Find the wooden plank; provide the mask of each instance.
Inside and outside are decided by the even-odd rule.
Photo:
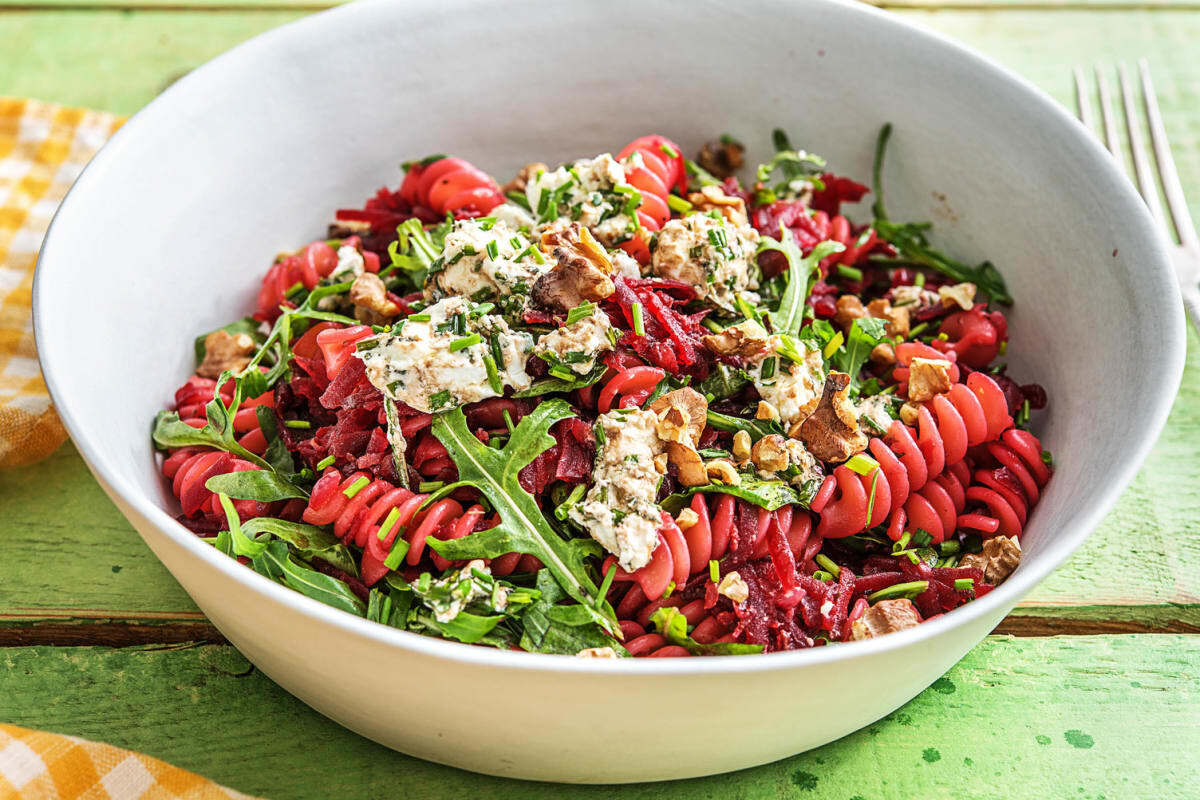
[[[684,798],[986,798],[1018,796],[1056,798],[1193,798],[1200,794],[1200,763],[1193,757],[1200,743],[1200,636],[1115,636],[1024,640],[992,636],[916,699],[887,718],[825,747],[757,769],[704,779],[622,787],[622,797],[661,800]],[[0,717],[15,724],[104,740],[156,756],[240,790],[273,798],[442,797],[609,798],[612,787],[569,787],[484,777],[416,760],[385,749],[336,726],[278,688],[229,647],[202,646],[177,648],[15,648],[0,651]],[[506,721],[515,730],[534,719]],[[1170,744],[1130,748],[1133,742]]]

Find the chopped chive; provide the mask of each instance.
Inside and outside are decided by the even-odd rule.
[[[925,284],[925,276],[923,272],[918,272],[914,280],[914,285],[919,288],[923,288]]]
[[[397,536],[389,553],[384,561],[384,565],[393,571],[398,568],[409,550],[409,542],[401,536]]]
[[[929,582],[925,581],[915,581],[895,584],[867,595],[868,602],[873,604],[882,600],[902,598],[912,598],[928,590]]]
[[[353,499],[357,494],[360,491],[370,483],[370,479],[365,476],[361,476],[342,492],[348,499]]]
[[[932,543],[933,537],[929,532],[922,528],[918,528],[912,537],[912,542],[915,547],[922,548],[929,547]]]
[[[833,580],[833,576],[828,572],[824,570],[818,570],[813,573],[813,578],[820,581],[825,582]]]
[[[842,569],[827,556],[822,553],[818,553],[814,558],[815,563],[819,564],[822,568],[834,577],[838,577]]]
[[[954,589],[958,591],[971,591],[974,587],[974,580],[970,578],[963,578],[954,580]]]
[[[879,463],[873,458],[863,453],[858,453],[846,461],[846,466],[851,470],[860,475],[869,475],[879,467]]]
[[[619,339],[618,335],[615,329],[611,327],[606,329],[606,334],[611,344],[614,348],[617,346]]]
[[[904,550],[912,539],[912,533],[908,531],[905,531],[900,538],[894,543],[893,552],[898,552]]]
[[[508,409],[504,409],[502,413],[506,427],[509,433],[512,434],[515,428],[515,425]]]
[[[566,519],[570,507],[579,502],[584,495],[587,487],[583,484],[577,484],[563,502],[553,510],[554,515],[558,520],[563,521]],[[600,596],[603,597],[605,593],[601,592]],[[615,569],[611,574],[615,574]]]
[[[958,553],[960,549],[959,542],[954,540],[948,540],[943,542],[939,545],[939,549],[942,555],[946,556]]]
[[[706,318],[700,321],[702,325],[709,330],[715,333],[720,333],[724,330],[719,323],[709,318]]]
[[[576,376],[573,372],[566,368],[557,365],[548,369],[548,374],[561,380],[571,382],[575,381]]]
[[[685,214],[693,209],[693,204],[684,199],[675,195],[668,195],[667,199],[667,203],[670,209],[675,212],[681,214]]]
[[[668,144],[664,143],[659,145],[659,149],[670,158],[674,159],[679,157],[679,153],[673,148]]]
[[[355,347],[358,352],[368,351],[376,348],[381,344],[381,340],[373,338],[371,338],[356,343]]]
[[[485,302],[477,305],[472,308],[469,313],[469,316],[476,318],[489,313],[495,308],[495,304],[490,302]]]
[[[466,316],[464,313],[460,312],[453,315],[452,320],[454,334],[463,335],[467,334],[466,320]]]
[[[718,583],[720,578],[718,561],[714,560],[709,560],[709,574],[710,580],[714,583]]]
[[[1054,461],[1053,456],[1051,452],[1047,450],[1043,450],[1040,455],[1041,460],[1046,466],[1051,467],[1054,465]]]
[[[443,481],[430,481],[426,482],[420,482],[418,485],[418,491],[421,493],[429,493],[434,492],[440,489],[445,485]]]
[[[489,335],[489,347],[497,369],[505,366],[505,361],[503,351],[499,339],[499,334],[494,332]]]
[[[294,429],[311,429],[312,423],[306,420],[286,420],[284,423],[286,427]]]
[[[407,321],[420,322],[427,322],[431,321],[431,316],[427,313],[419,313],[417,314],[412,314],[407,317]]]
[[[763,361],[760,372],[760,377],[765,380],[774,376],[776,370],[777,358],[772,356]]]
[[[494,215],[489,217],[480,217],[475,219],[475,222],[480,225],[481,229],[486,231],[492,229],[498,220]]]
[[[844,334],[839,330],[830,340],[826,345],[823,351],[823,356],[827,359],[831,357],[844,343]]]
[[[298,281],[288,288],[285,293],[285,297],[289,297],[302,291],[305,289],[303,282]]]
[[[489,259],[495,261],[498,257],[498,246],[495,240],[489,240],[486,245],[486,249]]]
[[[617,572],[616,565],[613,565],[604,576],[596,597],[596,607],[599,608],[601,604],[605,599]],[[510,593],[508,601],[512,602],[512,597]],[[581,484],[576,488],[582,488]]]
[[[675,589],[676,585],[674,581],[670,581],[663,594],[662,599],[669,598]]]
[[[840,263],[837,267],[838,276],[854,282],[861,282],[863,279],[863,274],[861,269],[849,266]]]
[[[315,471],[322,471],[336,462],[336,457],[331,454],[316,464]]]
[[[909,337],[914,339],[930,327],[928,322],[923,322],[910,329]]]
[[[635,302],[631,305],[632,321],[632,325],[635,335],[641,337],[645,336],[642,304],[639,302]]]
[[[477,333],[473,333],[452,341],[449,347],[450,352],[457,352],[481,342],[483,338]]]
[[[380,541],[385,540],[393,527],[399,519],[400,513],[400,508],[394,506],[390,511],[381,524],[377,534]]]
[[[490,388],[497,394],[503,394],[503,385],[494,359],[489,352],[484,355],[484,363]]]
[[[1000,343],[998,350],[998,355],[1002,356],[1006,355],[1007,347],[1007,338]]]
[[[565,325],[570,326],[581,320],[592,316],[596,309],[596,304],[591,302],[584,302],[572,308],[568,313]]]
[[[881,471],[877,469],[872,471],[872,476],[871,487],[867,510],[867,519],[868,525],[873,515],[873,510],[875,503],[878,479]]]

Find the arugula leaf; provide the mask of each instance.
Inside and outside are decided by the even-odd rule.
[[[262,553],[252,559],[252,566],[259,572],[313,599],[357,616],[366,616],[366,607],[345,583],[315,570],[295,560],[285,542],[276,539],[269,542]]]
[[[194,349],[197,366],[202,363],[206,355],[205,338],[218,330],[223,330],[232,335],[243,333],[252,337],[256,343],[261,344],[265,338],[264,334],[260,331],[261,322],[250,317],[246,317],[228,324],[212,331],[197,336],[194,342]]]
[[[351,552],[334,534],[316,526],[267,517],[252,518],[241,525],[243,532],[249,536],[257,537],[258,534],[267,534],[288,543],[296,550],[299,557],[307,561],[319,558],[356,577],[359,575],[358,567]]]
[[[876,198],[872,208],[875,219],[872,225],[881,238],[895,246],[903,259],[943,274],[959,282],[972,282],[992,300],[1003,305],[1011,305],[1014,299],[1009,295],[1004,278],[991,262],[985,261],[974,267],[953,259],[942,252],[930,247],[925,232],[932,226],[928,223],[895,223],[890,220],[884,206],[882,175],[885,152],[892,128],[890,123],[883,125],[877,140],[873,168],[873,190]]]
[[[862,317],[854,320],[844,343],[831,357],[830,361],[833,366],[849,375],[851,380],[850,387],[852,392],[857,392],[861,384],[859,373],[863,364],[867,361],[873,348],[879,344],[886,341],[885,324],[883,320],[870,317]]]
[[[663,607],[655,611],[651,618],[659,633],[673,644],[684,647],[690,654],[699,656],[712,655],[745,655],[761,653],[764,649],[762,645],[727,642],[704,644],[697,642],[688,635],[688,627],[686,617],[675,607]]]
[[[410,489],[408,470],[405,456],[407,448],[407,442],[402,431],[398,410],[393,399],[385,394],[384,399],[385,416],[387,423],[387,438],[392,450],[394,465],[400,486],[406,489]]]
[[[742,473],[738,486],[713,483],[687,488],[683,492],[669,495],[660,504],[662,508],[674,514],[681,510],[696,493],[728,494],[747,501],[757,506],[773,511],[785,505],[798,505],[807,509],[810,498],[804,497],[785,482],[777,480],[762,480]]]
[[[432,431],[445,447],[458,469],[459,481],[440,491],[462,486],[473,486],[486,497],[500,517],[500,525],[459,539],[444,541],[430,538],[427,543],[443,557],[452,560],[497,557],[505,553],[518,552],[535,555],[549,569],[569,597],[587,607],[589,616],[615,637],[620,629],[611,606],[598,594],[584,563],[585,551],[562,539],[545,518],[533,497],[519,485],[518,472],[556,441],[547,431],[556,422],[574,414],[567,403],[557,398],[541,403],[516,426],[504,448],[499,450],[483,445],[471,432],[460,408],[434,415]]]
[[[751,379],[745,370],[718,363],[715,368],[706,379],[693,387],[702,395],[712,395],[714,399],[721,399],[731,396],[749,384]]]
[[[269,470],[248,470],[213,476],[206,481],[205,487],[215,493],[223,493],[233,498],[267,503],[287,499],[308,499],[308,493]]]
[[[793,149],[784,131],[776,128],[772,134],[772,139],[777,152],[768,163],[759,165],[756,171],[756,179],[759,185],[755,200],[759,205],[775,202],[780,196],[795,191],[791,184],[799,180],[804,180],[817,189],[825,187],[820,178],[827,164],[821,156]],[[774,172],[779,172],[780,180],[773,186],[767,186]]]
[[[753,442],[767,435],[774,434],[784,435],[784,431],[779,422],[771,420],[745,419],[708,410],[707,415],[707,421],[708,425],[720,431],[731,432],[744,431],[750,435]]]
[[[588,373],[570,381],[551,376],[544,377],[534,381],[530,387],[513,394],[514,398],[524,398],[541,396],[549,393],[560,392],[567,392],[595,384],[602,378],[608,368],[603,362],[597,361],[592,370]]]
[[[266,539],[252,539],[246,535],[240,523],[240,518],[229,497],[224,494],[218,494],[218,500],[225,514],[229,527],[229,549],[228,554],[235,556],[244,556],[252,558],[260,555],[267,546]]]
[[[797,335],[803,324],[807,300],[815,281],[820,261],[834,253],[842,252],[845,248],[840,242],[826,241],[818,243],[806,258],[797,245],[790,231],[781,224],[779,240],[764,236],[758,245],[757,253],[773,250],[782,253],[788,261],[787,285],[780,300],[778,308],[769,314],[776,332]]]
[[[567,596],[548,570],[544,569],[537,572],[536,587],[540,592],[540,598],[532,604],[522,617],[523,629],[520,646],[524,651],[574,655],[582,650],[594,647],[611,647],[621,656],[628,656],[628,652],[610,636],[606,634],[589,618],[579,621],[563,618],[563,613],[583,606],[563,606],[557,605]]]
[[[262,456],[278,474],[292,474],[295,470],[293,458],[279,434],[275,413],[272,409],[265,406],[259,406],[255,409],[259,426],[268,442],[268,447]]]
[[[218,379],[213,400],[206,405],[206,424],[201,428],[195,428],[182,421],[176,411],[162,411],[156,416],[152,437],[159,449],[171,449],[190,446],[207,446],[226,451],[266,469],[272,469],[272,465],[237,442],[233,426],[233,418],[240,400],[236,390],[232,405],[227,408],[220,394],[220,387],[229,380],[230,373],[226,372]]]

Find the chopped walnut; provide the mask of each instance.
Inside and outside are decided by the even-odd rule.
[[[739,430],[734,435],[732,441],[732,453],[735,459],[740,462],[750,458],[752,453],[752,443],[749,434],[743,430]]]
[[[668,461],[669,461],[667,453],[660,453],[654,457],[654,464],[656,471],[660,474],[665,475],[667,472]]]
[[[327,226],[327,238],[332,239],[344,239],[355,235],[364,236],[370,233],[371,229],[371,224],[365,221],[351,220],[336,220]]]
[[[611,277],[612,263],[605,250],[594,238],[588,229],[573,223],[568,226],[551,229],[542,234],[541,248],[557,263],[539,277],[532,288],[531,297],[537,305],[566,312],[584,302],[598,302],[610,296],[616,289]]]
[[[959,567],[980,569],[983,574],[983,582],[994,585],[1000,584],[1016,569],[1023,553],[1016,537],[997,536],[984,540],[982,552],[965,555],[959,563]]]
[[[941,303],[948,308],[956,305],[963,310],[971,310],[974,304],[977,288],[975,284],[968,282],[964,282],[955,285],[939,287],[937,291]]]
[[[924,402],[930,400],[937,395],[949,391],[951,384],[950,377],[951,363],[947,360],[916,357],[911,360],[908,386],[908,399],[913,402]]]
[[[737,571],[731,571],[722,576],[717,588],[718,594],[726,597],[735,603],[745,603],[749,596],[749,588],[745,581]]]
[[[524,192],[529,181],[534,180],[540,172],[546,172],[548,168],[546,164],[539,162],[531,162],[523,167],[518,172],[515,177],[502,187],[502,191],[506,193],[511,192]]]
[[[587,648],[578,652],[575,657],[584,658],[593,658],[614,659],[619,657],[613,648],[609,646],[599,647]]]
[[[869,316],[868,311],[863,305],[859,297],[855,295],[846,294],[839,297],[836,303],[836,312],[834,318],[836,324],[844,330],[849,330],[854,320]]]
[[[711,479],[718,480],[723,483],[730,486],[739,486],[741,481],[740,476],[733,464],[727,460],[723,459],[716,459],[708,462],[705,466],[707,476]]]
[[[649,408],[659,416],[656,428],[659,438],[666,442],[676,442],[696,447],[706,425],[708,404],[704,396],[693,389],[686,387],[669,392],[660,397]]]
[[[761,420],[780,421],[780,416],[778,410],[768,402],[760,400],[757,405],[755,418]]]
[[[668,442],[666,446],[668,459],[677,467],[679,480],[682,486],[689,487],[707,485],[710,481],[704,463],[697,451],[692,447],[675,442]]]
[[[885,331],[891,337],[899,336],[908,337],[910,330],[911,311],[908,306],[893,307],[888,299],[880,298],[868,302],[867,311],[871,317],[886,320]]]
[[[739,197],[726,195],[719,186],[704,186],[697,192],[688,194],[687,198],[695,210],[704,213],[711,211],[718,211],[726,221],[735,226],[741,226],[750,225],[744,201]]]
[[[869,356],[872,363],[883,365],[891,365],[896,363],[896,359],[895,350],[892,344],[886,342],[877,345],[873,348]]]
[[[778,472],[786,469],[789,463],[789,458],[784,437],[777,434],[770,434],[761,438],[752,447],[751,460],[758,469],[768,472]]]
[[[768,344],[768,332],[754,320],[747,320],[741,323],[723,329],[720,333],[702,336],[702,340],[707,348],[717,355],[747,357],[760,353]]]
[[[355,318],[366,324],[383,325],[400,315],[401,309],[396,303],[389,299],[387,289],[383,281],[377,274],[365,272],[356,278],[350,288],[349,297],[354,309]]]
[[[931,306],[939,301],[939,296],[936,292],[914,285],[901,285],[893,288],[890,292],[893,305],[907,307],[914,310]]]
[[[676,525],[682,531],[690,528],[699,522],[699,516],[696,511],[689,507],[684,507],[676,516]]]
[[[851,640],[859,640],[871,638],[917,626],[920,622],[919,616],[911,601],[907,599],[882,600],[870,608],[863,616],[852,623],[851,630]]]
[[[697,163],[715,177],[722,180],[729,177],[742,167],[743,161],[744,147],[739,142],[727,137],[705,143],[697,156]]]
[[[831,372],[826,380],[818,407],[802,424],[799,437],[813,456],[824,462],[841,462],[866,448],[869,440],[860,428],[855,407],[849,398],[850,376],[844,373]]]
[[[246,368],[249,363],[256,348],[255,342],[249,335],[242,333],[232,335],[223,330],[217,330],[207,335],[204,342],[205,356],[203,361],[196,371],[197,376],[216,379],[226,370],[237,373]]]

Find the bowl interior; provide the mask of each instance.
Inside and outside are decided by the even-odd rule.
[[[824,155],[837,173],[869,182],[874,139],[882,122],[895,125],[886,167],[887,206],[894,220],[933,220],[935,244],[968,262],[994,261],[1017,301],[1011,312],[1010,374],[1022,382],[1041,382],[1051,398],[1036,430],[1056,456],[1058,471],[1026,531],[1027,561],[1004,591],[1021,594],[1080,543],[1132,475],[1161,427],[1182,366],[1182,325],[1164,249],[1139,201],[1096,144],[1046,97],[974,55],[869,9],[812,0],[735,4],[695,1],[683,15],[672,4],[625,1],[600,4],[365,3],[353,5],[269,34],[180,81],[124,128],[87,171],[63,206],[44,248],[36,289],[37,331],[43,366],[60,411],[85,456],[125,500],[157,518],[172,537],[189,535],[156,510],[175,506],[158,474],[148,437],[150,421],[192,369],[192,337],[250,311],[258,282],[276,254],[321,236],[336,207],[357,205],[380,185],[399,182],[398,162],[436,151],[462,155],[503,180],[528,160],[558,161],[616,149],[640,133],[662,132],[693,153],[703,141],[727,131],[748,144],[750,164],[766,156],[772,127],[785,128],[795,144]],[[868,220],[866,203],[849,215]]]

